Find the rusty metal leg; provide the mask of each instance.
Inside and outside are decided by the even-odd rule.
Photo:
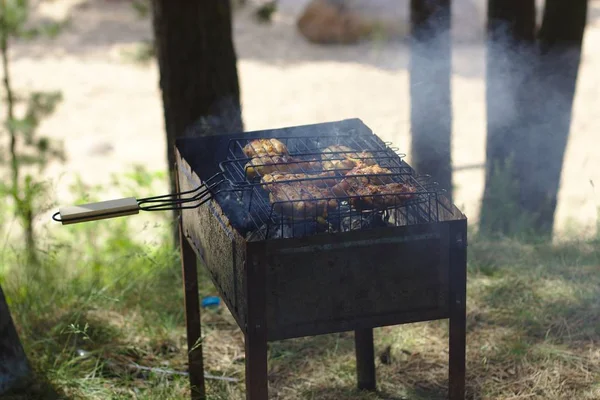
[[[466,226],[466,221],[461,221],[465,226],[460,229],[455,229],[461,225],[457,224],[453,225],[450,231],[450,299],[449,344],[449,400],[464,400],[465,396],[466,342]]]
[[[246,400],[268,400],[268,394],[267,343],[265,335],[255,335],[248,333],[245,337],[245,351],[246,369],[245,373],[246,385]]]
[[[359,390],[370,390],[372,391],[376,389],[376,379],[374,354],[373,329],[369,329],[355,330],[355,345],[357,374],[357,385]]]
[[[199,299],[196,255],[184,235],[182,224],[180,219],[179,225],[180,245],[183,280],[185,314],[187,335],[189,373],[191,389],[191,396],[192,400],[206,400],[205,389],[202,348],[200,344],[201,332],[201,324]]]
[[[457,305],[455,310],[451,311],[449,341],[449,400],[464,400],[465,396],[465,357],[466,343],[465,336],[466,332],[465,321],[465,310],[464,306]]]
[[[265,319],[266,301],[266,264],[257,255],[248,261],[246,272],[246,288],[248,296],[248,318],[245,335],[245,353],[246,369],[245,373],[246,381],[246,400],[268,400],[268,388],[267,341],[267,328]],[[260,254],[265,254],[263,250]]]

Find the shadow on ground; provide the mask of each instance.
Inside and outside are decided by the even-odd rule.
[[[283,67],[307,63],[335,62],[359,64],[388,71],[408,69],[410,59],[410,50],[406,39],[394,39],[382,37],[354,45],[317,45],[309,43],[296,29],[297,11],[284,8],[272,24],[262,24],[255,21],[250,6],[234,11],[234,39],[239,60],[249,60]],[[128,1],[102,1],[86,0],[72,7],[68,16],[69,24],[57,39],[39,39],[30,43],[22,43],[12,49],[15,58],[25,57],[42,58],[50,54],[82,56],[105,51],[114,46],[140,44],[152,40],[151,16],[140,17]],[[481,44],[454,45],[453,63],[454,73],[466,77],[482,77],[484,72],[483,56]],[[45,22],[38,17],[36,22]]]
[[[71,400],[64,393],[45,380],[45,378],[39,374],[29,381],[22,383],[19,387],[1,395],[0,394],[0,399],[5,400]]]
[[[274,395],[278,394],[285,397],[286,390],[293,388],[302,394],[302,398],[370,400],[397,400],[404,399],[425,400],[445,399],[447,395],[448,380],[447,376],[448,372],[446,360],[447,353],[440,349],[438,354],[431,357],[431,353],[413,353],[409,360],[396,359],[384,366],[379,360],[382,347],[380,341],[376,339],[376,358],[377,392],[359,391],[356,387],[356,373],[353,332],[344,333],[326,335],[275,342],[270,344],[269,373],[270,392]],[[403,325],[391,329],[404,329]]]

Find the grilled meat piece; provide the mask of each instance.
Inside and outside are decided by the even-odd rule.
[[[346,146],[340,145],[332,145],[322,150],[323,170],[348,170],[360,165],[375,165],[376,163],[371,153],[364,151],[358,152]]]
[[[289,153],[287,148],[284,143],[276,139],[256,139],[248,143],[243,149],[243,151],[246,156],[251,158],[256,157],[266,156],[281,155],[288,155]]]
[[[290,173],[273,173],[264,175],[261,180],[261,183],[264,184],[264,188],[268,190],[271,185],[270,184],[282,182],[295,185],[301,184],[309,184],[320,188],[331,187],[337,184],[338,180],[335,179],[336,175],[334,171],[326,171],[318,174]],[[299,182],[292,182],[297,180]],[[285,182],[287,181],[293,181],[291,182]]]
[[[401,204],[405,201],[415,197],[416,188],[410,185],[401,183],[390,183],[381,185],[365,184],[367,185],[360,184],[351,186],[346,192],[348,196],[352,196],[349,199],[350,204],[357,210],[377,209],[382,209],[396,206]]]
[[[266,155],[264,156],[252,158],[244,167],[246,175],[250,180],[258,176],[263,176],[270,173],[277,172],[295,172],[294,168],[295,164],[289,164],[289,156],[284,156],[274,155],[272,156]]]
[[[381,185],[393,183],[392,174],[394,173],[390,170],[377,165],[373,165],[369,166],[365,165],[360,165],[355,167],[346,174],[346,177],[333,187],[332,190],[337,196],[346,196],[346,194],[352,187],[368,185]],[[391,176],[386,176],[388,174]],[[365,175],[364,177],[360,175]]]
[[[325,160],[322,162],[323,170],[328,170],[332,171],[341,170],[348,170],[353,168],[357,164],[353,160],[347,159],[335,159]]]
[[[306,183],[300,184],[282,184],[269,184],[269,198],[276,212],[280,213],[292,218],[300,220],[307,219],[312,219],[320,217],[326,217],[329,210],[337,208],[338,204],[337,200],[331,198],[332,194],[329,190],[320,188]]]
[[[245,166],[246,176],[251,179],[273,173],[302,173],[321,170],[321,162],[317,161],[303,160],[285,155],[277,155],[269,156],[253,157]]]

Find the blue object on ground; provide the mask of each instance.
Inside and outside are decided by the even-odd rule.
[[[210,296],[203,298],[201,303],[202,307],[217,306],[220,304],[220,298],[215,296]]]

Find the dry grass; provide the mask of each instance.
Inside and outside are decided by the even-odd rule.
[[[157,246],[151,253],[146,248],[120,236],[121,243],[108,240],[106,245],[83,249],[101,268],[89,270],[74,262],[84,254],[71,254],[69,281],[48,279],[49,286],[33,285],[23,294],[18,278],[5,272],[3,282],[30,358],[44,380],[15,398],[126,399],[178,399],[187,397],[187,377],[134,370],[129,364],[186,371],[186,351],[181,288],[177,253]],[[525,245],[507,240],[492,242],[474,240],[469,249],[467,382],[469,399],[600,399],[600,391],[600,251],[597,242],[571,243],[560,245]],[[447,321],[437,321],[375,329],[376,354],[390,350],[389,362],[377,361],[378,393],[355,391],[355,364],[352,332],[271,343],[269,349],[269,379],[271,399],[443,399],[447,394]],[[202,310],[206,373],[239,378],[239,383],[207,380],[209,399],[244,399],[244,362],[243,337],[226,308]],[[45,270],[61,273],[68,261],[55,255],[46,259]],[[201,295],[217,294],[203,272]],[[87,350],[86,357],[77,356],[77,350]]]

